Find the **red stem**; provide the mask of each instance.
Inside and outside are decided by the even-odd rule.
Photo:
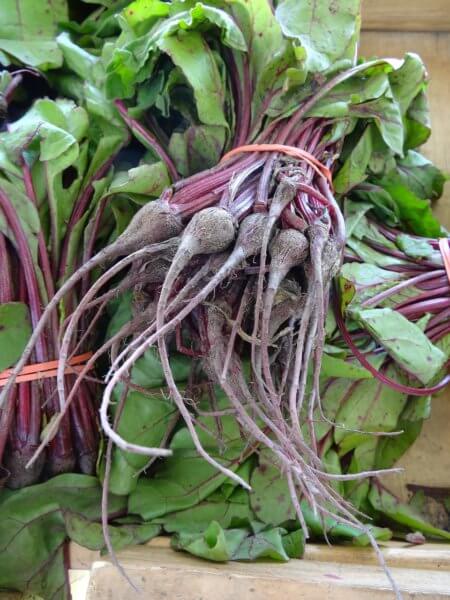
[[[386,385],[402,393],[415,396],[427,396],[435,393],[445,388],[450,382],[450,375],[446,375],[439,383],[431,387],[425,388],[417,388],[401,384],[378,371],[366,358],[364,354],[358,348],[354,343],[352,337],[345,324],[340,308],[340,303],[339,292],[336,290],[334,297],[334,311],[337,325],[345,341],[354,355],[365,368],[369,371],[379,380]]]
[[[148,145],[152,149],[156,152],[165,163],[168,169],[170,175],[173,182],[177,181],[179,177],[174,164],[170,157],[156,138],[140,123],[129,115],[128,111],[123,101],[119,100],[115,100],[114,103],[116,106],[123,119],[132,132],[136,134],[144,140]]]

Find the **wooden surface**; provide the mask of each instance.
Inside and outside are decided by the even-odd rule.
[[[384,31],[388,30],[405,31],[450,31],[450,0],[363,0],[363,19],[362,24],[364,29]]]
[[[292,560],[284,565],[266,562],[214,564],[164,548],[153,548],[150,553],[148,548],[140,546],[121,553],[121,564],[139,591],[135,592],[109,561],[94,562],[88,586],[87,600],[137,599],[146,598],[150,600],[367,600],[393,599],[392,589],[380,568],[370,565],[309,560]],[[450,572],[418,569],[393,568],[392,573],[406,600],[450,598]]]
[[[429,543],[422,545],[413,545],[398,541],[390,541],[382,545],[382,551],[386,560],[391,567],[410,569],[423,569],[435,571],[450,571],[450,545],[445,543]],[[378,561],[371,548],[367,547],[363,548],[351,545],[339,545],[328,546],[324,544],[317,544],[311,543],[306,545],[304,559],[308,561],[378,566]],[[92,564],[104,560],[100,553],[88,550],[72,542],[70,546],[70,566],[74,573],[78,571],[89,570]],[[152,553],[161,549],[170,549],[170,537],[157,537],[143,547],[131,547],[124,550],[119,554],[120,560],[132,561],[137,550],[139,558],[143,553],[151,559]],[[189,555],[182,555],[189,560]]]
[[[362,36],[361,53],[366,56],[377,55],[402,56],[405,52],[413,51],[421,55],[428,69],[430,81],[429,90],[429,98],[433,130],[432,136],[423,151],[443,170],[450,173],[450,33],[406,33],[390,32],[378,33],[365,31]],[[450,488],[450,389],[437,397],[433,398],[431,418],[425,422],[422,432],[419,438],[401,459],[398,464],[405,469],[403,474],[386,477],[385,481],[391,490],[405,500],[408,496],[408,483],[436,488],[443,487]],[[441,221],[450,229],[450,181],[442,199],[435,204],[435,212]],[[428,2],[420,2],[420,6],[434,6],[440,3]],[[375,0],[370,4],[387,6],[385,1]],[[405,3],[392,0],[391,4],[393,8]],[[445,0],[448,13],[450,19],[450,0]],[[418,3],[413,1],[408,3],[413,7]]]

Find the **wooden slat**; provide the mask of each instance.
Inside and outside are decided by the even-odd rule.
[[[450,0],[363,0],[363,28],[371,30],[420,31],[450,31]]]
[[[382,546],[382,552],[390,567],[450,571],[450,545],[445,543],[428,543],[421,546],[416,546],[402,542],[391,541]],[[371,547],[364,548],[353,546],[338,545],[328,546],[324,544],[307,543],[305,553],[304,560],[320,562],[332,562],[346,564],[371,565],[378,566],[378,561]],[[70,546],[70,565],[72,570],[76,571],[90,568],[92,564],[102,559],[99,552],[90,551],[72,542]],[[155,550],[170,548],[170,537],[157,537],[145,546],[147,555],[150,561]],[[132,562],[135,556],[135,548],[131,547],[123,550],[119,553],[120,561]],[[141,557],[142,548],[137,551]]]
[[[214,564],[164,548],[154,548],[150,553],[146,547],[135,547],[128,558],[122,558],[122,565],[139,591],[134,592],[112,564],[106,561],[94,562],[88,589],[87,600],[129,600],[147,598],[154,600],[251,600],[351,600],[391,600],[393,596],[392,590],[383,572],[377,567],[365,565],[343,564],[305,560],[294,560],[282,565],[269,562]],[[415,569],[393,569],[392,573],[403,594],[404,600],[435,599],[450,599],[450,573]]]

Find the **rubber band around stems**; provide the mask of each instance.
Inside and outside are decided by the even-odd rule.
[[[307,151],[296,147],[282,144],[270,143],[262,143],[260,144],[252,144],[240,146],[229,151],[223,156],[220,162],[224,162],[237,154],[244,152],[279,152],[298,159],[303,160],[309,164],[318,175],[326,178],[332,186],[332,178],[331,171],[313,155]]]
[[[15,383],[20,383],[40,380],[48,378],[56,377],[58,370],[59,360],[52,360],[54,361],[43,362],[25,366],[16,378]],[[93,354],[92,352],[86,352],[69,359],[65,372],[68,374],[72,374],[80,372]],[[7,382],[13,370],[12,368],[0,372],[0,387],[4,386]]]

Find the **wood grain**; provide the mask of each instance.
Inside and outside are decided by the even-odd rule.
[[[430,543],[416,546],[398,541],[391,541],[383,544],[382,551],[386,560],[391,567],[417,569],[424,569],[436,571],[450,571],[450,545],[445,543]],[[350,545],[337,545],[329,546],[322,544],[307,543],[305,550],[304,561],[329,562],[378,566],[378,561],[371,548],[363,548]],[[90,569],[92,564],[103,559],[98,552],[93,552],[74,543],[70,543],[70,566],[74,573]],[[170,547],[170,537],[156,537],[146,545],[146,554],[150,559],[153,551]],[[135,556],[135,548],[129,547],[119,552],[119,560],[133,562]],[[142,557],[142,549],[138,549],[138,556]]]
[[[363,0],[363,29],[384,31],[388,30],[403,31],[450,31],[450,4],[448,0]]]
[[[104,560],[93,564],[86,600],[134,599],[147,598],[154,600],[279,600],[283,598],[291,600],[391,600],[393,596],[389,583],[380,568],[368,565],[323,562],[310,560],[294,560],[284,564],[269,562],[214,564],[165,548],[154,548],[150,553],[146,547],[134,547],[127,558],[123,553],[121,562],[134,584],[139,588],[139,592],[134,592],[112,564]],[[403,594],[404,600],[435,599],[450,599],[450,573],[412,569],[394,568],[392,573]]]

